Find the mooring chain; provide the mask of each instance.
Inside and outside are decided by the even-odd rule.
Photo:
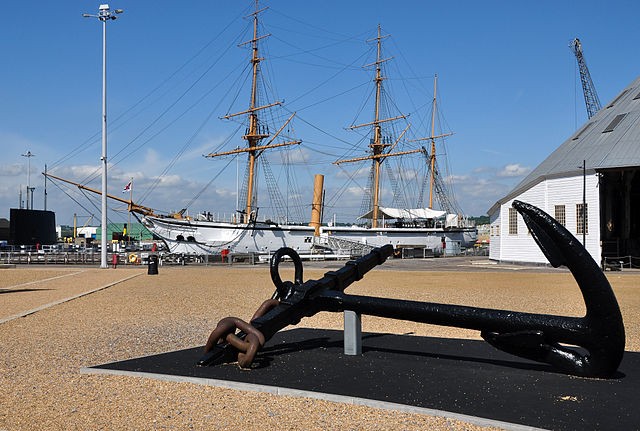
[[[241,367],[246,368],[250,366],[258,350],[264,345],[265,339],[262,333],[246,322],[236,317],[226,317],[220,321],[209,337],[204,350],[206,352],[212,350],[217,344],[225,342],[233,346],[238,352],[238,363]],[[238,329],[247,335],[243,339],[235,334]]]
[[[234,347],[238,352],[237,360],[240,368],[249,368],[251,365],[257,353],[263,346],[265,342],[265,338],[261,331],[260,331],[249,323],[237,317],[226,317],[219,321],[216,327],[210,335],[204,349],[205,353],[210,351],[217,345],[225,342]],[[251,321],[263,315],[279,304],[279,300],[270,299],[263,302],[253,315]],[[235,334],[238,329],[241,333]]]
[[[249,323],[237,317],[226,317],[220,321],[209,337],[204,349],[205,353],[209,352],[217,345],[225,342],[234,347],[238,352],[237,361],[240,368],[250,368],[255,356],[265,343],[265,338],[262,332]],[[280,300],[289,297],[295,287],[302,284],[303,269],[301,260],[296,252],[289,248],[280,248],[273,256],[270,262],[271,277],[276,287],[273,297],[263,302],[253,315],[250,322],[262,316],[280,304]],[[295,266],[294,282],[287,281],[283,282],[279,274],[279,263],[285,255],[290,257],[293,261]],[[236,334],[237,329],[242,332]]]

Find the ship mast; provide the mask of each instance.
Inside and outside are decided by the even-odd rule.
[[[374,80],[375,84],[375,96],[374,119],[372,122],[350,126],[349,129],[354,129],[368,126],[372,126],[373,130],[373,136],[370,142],[369,146],[371,154],[369,156],[337,161],[333,163],[337,165],[344,163],[366,160],[372,160],[373,177],[372,204],[372,228],[378,228],[380,187],[381,165],[386,158],[419,152],[423,150],[413,150],[394,153],[390,152],[398,143],[410,126],[409,124],[393,144],[382,136],[382,123],[407,118],[403,115],[398,116],[391,118],[380,119],[380,111],[382,92],[382,83],[386,79],[382,74],[382,64],[392,59],[392,57],[383,59],[381,56],[382,52],[382,40],[390,36],[389,35],[381,36],[381,26],[378,24],[377,37],[368,41],[376,40],[377,47],[376,62],[363,66],[366,67],[375,66],[376,71]],[[389,151],[384,151],[389,147]]]
[[[383,79],[381,71],[381,65],[383,60],[381,58],[381,45],[382,39],[380,26],[378,26],[376,63],[376,75],[374,80],[376,88],[374,124],[374,132],[373,141],[370,145],[373,155],[381,155],[387,144],[381,143],[381,126],[379,121],[380,111],[380,99]],[[373,228],[377,227],[377,223],[379,207],[379,198],[380,168],[383,159],[378,158],[373,160],[374,168],[374,189],[372,195],[373,204],[372,225]]]
[[[248,153],[247,195],[244,212],[244,223],[249,223],[255,215],[252,215],[256,208],[256,161],[265,149],[298,144],[302,141],[293,141],[270,145],[293,117],[295,113],[291,116],[266,145],[260,145],[261,141],[271,136],[266,128],[261,126],[258,111],[268,108],[281,105],[282,101],[279,101],[261,106],[257,106],[258,102],[258,82],[260,71],[260,62],[265,59],[259,56],[258,41],[271,35],[269,34],[260,36],[258,32],[259,14],[268,8],[259,9],[259,0],[255,0],[255,11],[249,16],[253,16],[253,39],[238,45],[243,46],[251,44],[252,55],[250,60],[252,65],[252,76],[250,100],[248,109],[244,111],[227,115],[221,118],[228,119],[242,115],[248,115],[248,128],[246,134],[241,137],[247,141],[247,147],[221,153],[211,153],[204,157],[216,157],[244,152]]]
[[[437,73],[434,78],[434,87],[432,104],[431,127],[431,142],[430,165],[430,176],[429,199],[429,208],[433,210],[433,192],[436,170],[435,172],[436,164],[436,144],[434,136],[435,126],[436,104],[437,96],[436,98],[437,86]]]
[[[255,183],[255,171],[256,153],[255,148],[260,141],[269,135],[259,133],[258,126],[259,126],[257,114],[255,110],[256,106],[257,92],[257,81],[260,61],[262,60],[259,55],[258,46],[258,0],[255,0],[256,10],[253,15],[253,39],[251,40],[252,48],[252,79],[251,94],[249,111],[249,129],[247,134],[243,137],[247,142],[250,149],[249,154],[249,166],[248,189],[245,210],[245,223],[249,222],[250,215],[253,209],[253,198]]]
[[[429,204],[428,208],[433,209],[433,199],[437,173],[436,170],[436,139],[437,139],[453,135],[453,133],[448,133],[437,135],[435,135],[435,121],[437,109],[437,73],[434,77],[434,86],[432,103],[431,124],[431,136],[424,138],[420,138],[409,141],[410,142],[425,141],[430,141],[430,152],[428,157],[429,173]]]

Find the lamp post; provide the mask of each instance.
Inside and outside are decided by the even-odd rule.
[[[35,154],[34,154],[29,151],[26,152],[28,153],[22,154],[22,156],[28,158],[27,186],[27,197],[26,195],[27,209],[33,210],[33,192],[36,188],[31,188],[30,183],[30,158],[35,156]]]
[[[116,9],[112,12],[108,4],[101,4],[97,15],[83,13],[83,17],[94,17],[99,19],[102,23],[102,106],[102,152],[101,156],[102,170],[101,210],[101,268],[107,268],[107,177],[107,121],[106,98],[106,25],[107,21],[117,19],[116,14],[122,13],[123,9]]]

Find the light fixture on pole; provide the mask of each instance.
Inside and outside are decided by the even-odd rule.
[[[117,18],[116,14],[122,13],[123,9],[116,9],[112,12],[108,4],[101,4],[97,15],[83,13],[83,17],[94,17],[99,19],[102,23],[103,30],[102,45],[102,58],[103,62],[102,75],[102,152],[101,156],[102,170],[101,210],[101,268],[107,268],[107,177],[107,122],[106,99],[106,22]]]
[[[28,160],[27,183],[27,194],[26,199],[27,205],[27,209],[33,209],[33,192],[36,188],[31,188],[30,183],[30,158],[35,156],[35,154],[34,154],[29,151],[26,152],[28,153],[22,154],[22,156],[27,158]]]

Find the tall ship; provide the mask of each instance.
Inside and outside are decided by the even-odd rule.
[[[352,255],[366,252],[374,247],[392,243],[400,255],[404,250],[424,250],[436,253],[454,253],[473,245],[477,238],[477,228],[462,215],[459,207],[450,194],[451,190],[439,175],[436,142],[449,135],[435,133],[437,77],[434,81],[430,136],[407,140],[409,125],[404,114],[391,115],[386,97],[384,64],[391,59],[381,57],[384,37],[379,26],[376,37],[370,40],[376,48],[375,61],[365,66],[373,71],[373,114],[367,121],[347,127],[365,137],[363,147],[354,146],[354,156],[337,159],[332,163],[341,169],[357,165],[359,171],[368,170],[367,185],[362,188],[362,201],[359,217],[350,224],[326,220],[322,175],[315,175],[313,197],[308,197],[310,211],[307,222],[291,223],[288,214],[267,217],[260,215],[258,172],[275,182],[265,155],[301,145],[302,141],[291,136],[289,125],[296,113],[286,117],[270,114],[271,110],[282,105],[282,101],[266,100],[261,93],[263,89],[260,44],[269,34],[259,35],[260,9],[256,0],[255,10],[250,17],[254,23],[252,39],[241,44],[250,48],[248,106],[241,111],[224,115],[223,119],[237,121],[244,127],[243,144],[232,149],[206,154],[207,158],[245,158],[246,173],[237,194],[238,210],[232,218],[223,221],[209,211],[190,216],[184,211],[162,216],[152,209],[115,196],[111,197],[126,204],[130,212],[136,215],[144,226],[165,243],[170,252],[190,254],[247,253],[268,254],[282,247],[290,247],[302,255]],[[424,168],[425,176],[417,180],[414,196],[408,196],[408,188],[401,184],[411,169],[400,161],[410,157]],[[289,199],[276,190],[269,189],[270,200],[286,204]],[[340,211],[339,198],[332,206],[334,211]],[[280,124],[269,124],[274,119],[283,119]],[[386,189],[384,179],[391,180],[391,186]],[[396,174],[390,165],[392,161],[396,162]],[[385,206],[385,198],[391,202]]]

